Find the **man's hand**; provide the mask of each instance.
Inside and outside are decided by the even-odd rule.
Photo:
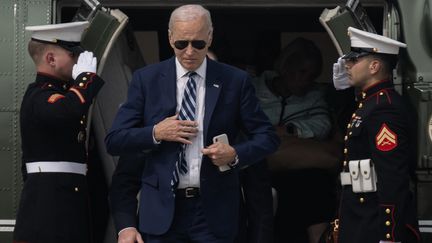
[[[236,152],[234,148],[227,144],[218,142],[213,144],[206,148],[203,148],[202,151],[203,154],[208,156],[216,166],[220,166],[225,165],[232,163],[235,159],[236,155]]]
[[[333,66],[333,80],[334,86],[336,89],[337,90],[342,90],[351,87],[351,85],[349,83],[349,78],[346,69],[345,64],[345,60],[340,57],[339,56],[337,63],[334,63]]]
[[[119,233],[118,242],[119,243],[136,243],[134,242],[140,243],[144,243],[144,242],[140,234],[136,229],[137,228],[130,227],[132,228],[127,228],[123,230]]]
[[[160,140],[169,141],[180,142],[184,144],[192,144],[192,142],[188,139],[196,136],[198,132],[198,126],[197,122],[193,121],[185,120],[178,120],[178,114],[167,118],[155,125],[154,130],[154,136],[157,141],[162,141]]]
[[[72,71],[72,75],[73,79],[76,79],[81,73],[86,72],[96,73],[97,61],[96,57],[94,57],[92,52],[85,51],[79,55],[77,62],[73,67]]]

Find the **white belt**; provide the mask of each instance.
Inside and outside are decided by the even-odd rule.
[[[86,175],[87,169],[87,165],[85,164],[73,162],[61,161],[41,161],[37,162],[34,162],[26,163],[26,167],[27,171],[28,174],[33,173],[45,173],[49,172],[66,173],[72,173],[77,174]]]

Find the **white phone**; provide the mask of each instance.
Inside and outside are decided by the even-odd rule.
[[[220,143],[229,144],[228,136],[225,134],[222,134],[218,135],[214,137],[213,138],[213,143],[220,142]]]
[[[214,137],[213,138],[213,143],[217,143],[218,142],[226,144],[229,144],[228,136],[225,134],[221,134],[219,135],[218,135]],[[219,171],[223,172],[231,169],[231,167],[227,165],[221,165],[223,166],[219,166]]]

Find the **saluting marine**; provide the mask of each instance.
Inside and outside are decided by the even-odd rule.
[[[80,22],[26,27],[26,30],[31,31],[31,39],[28,45],[29,53],[36,66],[37,72],[36,81],[29,85],[23,98],[20,114],[22,149],[22,169],[24,184],[19,207],[14,235],[14,242],[48,243],[55,242],[78,242],[83,243],[90,242],[90,229],[86,175],[87,169],[87,156],[85,147],[86,117],[90,104],[104,83],[102,79],[95,74],[97,61],[91,52],[83,52],[80,42],[83,31],[88,27],[89,22]]]
[[[420,238],[417,223],[415,202],[410,187],[410,177],[415,167],[415,160],[414,133],[408,107],[394,88],[392,81],[392,71],[396,65],[399,49],[407,46],[405,44],[386,37],[363,31],[350,27],[348,31],[351,39],[351,52],[339,59],[339,66],[345,65],[349,80],[349,85],[357,88],[359,92],[357,97],[358,107],[347,126],[347,132],[345,139],[343,170],[341,174],[342,191],[339,214],[339,243],[349,243],[419,242]]]

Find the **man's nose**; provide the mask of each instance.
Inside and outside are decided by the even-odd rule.
[[[186,48],[186,54],[190,55],[194,52],[194,48],[192,46],[190,42],[189,42],[187,47]]]

